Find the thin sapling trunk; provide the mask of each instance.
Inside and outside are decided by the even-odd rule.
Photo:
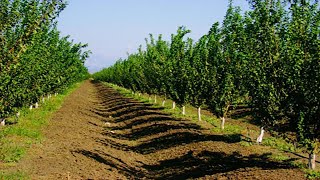
[[[165,105],[166,100],[164,99],[162,102],[162,107],[166,106]]]
[[[20,112],[17,112],[15,118],[15,122],[18,122],[20,116]]]
[[[0,119],[0,126],[5,126],[5,119]]]
[[[313,151],[313,153],[310,153],[309,156],[308,161],[308,165],[309,169],[315,170],[316,166],[316,155]]]
[[[257,139],[257,143],[259,144],[262,143],[263,138],[264,134],[264,129],[265,128],[261,127],[260,134]]]
[[[154,95],[154,102],[156,105],[157,101],[157,97],[158,96]]]
[[[176,105],[176,104],[173,100],[172,105],[172,109],[175,109]]]
[[[221,124],[221,129],[224,130],[225,126],[225,122],[226,118],[225,118],[227,115],[228,110],[230,106],[229,104],[225,107],[227,108],[222,108],[221,111],[222,109],[221,113],[222,111],[221,115],[222,113]]]
[[[225,126],[225,119],[224,115],[221,119],[221,129],[224,130]]]
[[[199,105],[198,110],[198,121],[201,121],[201,107]]]
[[[182,108],[182,114],[185,115],[186,114],[185,109],[185,105],[183,105]]]

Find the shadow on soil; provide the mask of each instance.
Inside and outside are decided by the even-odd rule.
[[[182,119],[173,118],[168,114],[161,111],[161,108],[155,108],[137,101],[124,97],[114,90],[98,83],[95,84],[103,103],[100,103],[90,111],[98,116],[102,116],[109,125],[106,128],[103,139],[97,139],[97,142],[120,151],[129,152],[134,152],[140,155],[146,155],[162,151],[168,149],[182,147],[189,144],[194,144],[194,146],[201,142],[212,141],[223,142],[227,144],[241,142],[241,134],[221,135],[214,135],[205,133],[203,128],[198,125]],[[221,152],[214,152],[203,149],[197,152],[189,151],[183,154],[177,155],[173,154],[169,159],[164,159],[152,164],[144,162],[137,161],[133,164],[127,164],[125,160],[110,154],[96,150],[94,152],[85,150],[79,150],[73,153],[81,154],[98,162],[107,165],[116,170],[130,179],[138,178],[157,179],[182,179],[202,177],[208,175],[213,175],[217,173],[223,173],[241,169],[245,171],[248,168],[275,169],[281,169],[292,168],[289,163],[292,159],[279,163],[269,159],[270,154],[244,156],[238,153],[228,154]],[[125,143],[126,141],[135,143]],[[96,126],[98,124],[91,124]]]
[[[270,161],[268,157],[270,154],[243,156],[237,153],[230,154],[226,154],[222,152],[217,152],[203,151],[196,154],[191,151],[179,157],[158,162],[158,165],[148,165],[138,161],[141,165],[140,169],[126,163],[120,159],[101,151],[92,152],[84,150],[74,152],[81,154],[98,162],[110,166],[130,179],[135,178],[160,179],[181,179],[196,178],[219,173],[226,173],[231,171],[240,170],[240,169],[244,171],[248,168],[260,168],[266,170],[290,168],[289,162],[293,160],[291,159],[281,163],[273,161]]]
[[[136,152],[140,154],[147,154],[154,153],[158,151],[188,144],[201,142],[208,141],[220,141],[228,143],[233,143],[241,141],[241,136],[237,134],[229,135],[208,135],[200,134],[192,132],[174,132],[161,136],[153,136],[150,140],[144,141],[139,144],[135,146],[130,146],[126,144],[119,143],[112,139],[107,137],[102,140],[97,141],[107,146],[110,146],[116,149],[124,151],[132,151]],[[154,134],[150,134],[151,137]]]

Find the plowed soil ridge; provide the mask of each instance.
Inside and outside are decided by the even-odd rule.
[[[116,91],[99,83],[87,81],[66,99],[61,109],[56,112],[49,125],[44,131],[46,139],[40,144],[34,145],[27,156],[20,162],[16,168],[30,174],[32,179],[158,179],[186,179],[190,178],[223,179],[304,179],[303,173],[297,169],[292,169],[288,163],[281,163],[269,160],[268,154],[252,154],[249,148],[238,145],[241,138],[239,134],[228,135],[212,134],[209,130],[187,120],[174,118],[163,112],[161,108],[156,108],[148,104],[124,97]]]

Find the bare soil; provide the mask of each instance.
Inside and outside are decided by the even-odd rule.
[[[268,158],[270,154],[259,150],[258,146],[245,147],[240,145],[241,135],[237,134],[229,135],[215,134],[211,133],[209,124],[204,127],[183,119],[176,119],[163,112],[161,108],[156,108],[148,104],[124,97],[116,91],[99,83],[87,81],[66,99],[61,109],[57,111],[44,131],[45,138],[42,143],[36,144],[31,147],[28,153],[15,168],[28,173],[32,179],[170,179],[279,179],[284,180],[305,179],[304,174],[299,169],[295,169],[286,162],[279,163]]]

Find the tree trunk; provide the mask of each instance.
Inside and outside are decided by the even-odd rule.
[[[31,104],[29,108],[31,111],[33,108],[33,106]]]
[[[5,126],[5,119],[0,119],[0,126]]]
[[[35,104],[35,108],[38,108],[39,106],[37,101]]]
[[[42,98],[42,103],[46,102],[45,101],[45,98],[43,96]]]
[[[175,109],[176,105],[174,101],[172,103],[172,109]]]
[[[21,112],[17,112],[15,118],[15,123],[17,123],[19,121],[20,113]]]
[[[166,106],[165,105],[166,100],[163,100],[162,103],[162,107]]]
[[[154,102],[156,105],[157,101],[157,97],[158,96],[154,95]]]
[[[141,94],[141,93],[138,94],[140,98]]]
[[[308,165],[309,169],[315,170],[316,166],[316,154],[315,153],[311,153],[309,154]]]
[[[221,119],[221,129],[224,130],[225,121],[225,117],[223,116]]]
[[[198,121],[201,121],[201,107],[199,105],[198,110]]]
[[[183,104],[182,109],[182,114],[185,115],[186,114],[185,110],[185,106]]]
[[[262,143],[263,138],[264,134],[264,129],[265,128],[261,127],[260,134],[257,139],[257,143],[259,144]]]
[[[149,98],[148,100],[150,103],[151,99],[151,96],[149,94]]]

